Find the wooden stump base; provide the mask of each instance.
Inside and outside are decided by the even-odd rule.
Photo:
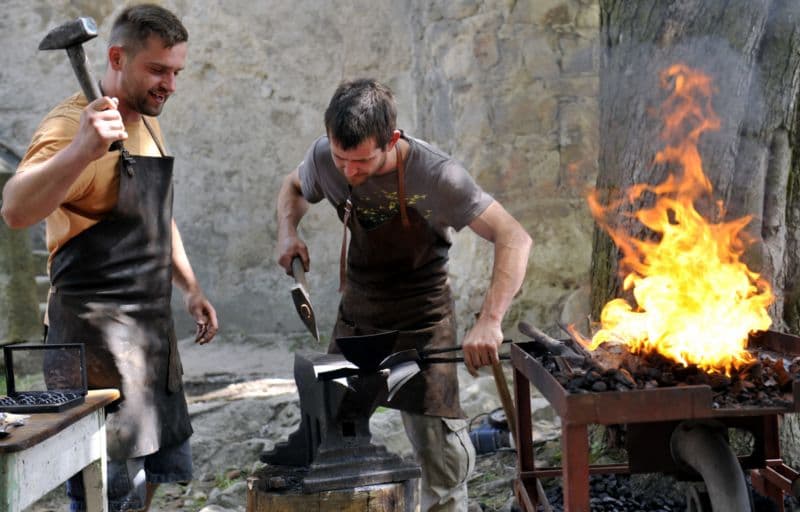
[[[311,493],[304,493],[299,489],[280,490],[270,489],[268,483],[258,477],[248,478],[247,502],[246,512],[419,512],[419,480],[415,479],[398,482],[370,485],[351,488],[322,491]]]

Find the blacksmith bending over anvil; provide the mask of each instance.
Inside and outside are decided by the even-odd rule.
[[[334,206],[352,237],[348,246],[343,238],[340,274],[342,295],[333,337],[363,335],[388,330],[400,330],[399,343],[418,349],[453,346],[456,338],[455,314],[447,273],[448,252],[451,245],[450,228],[458,230],[466,226],[495,245],[493,273],[480,314],[462,342],[465,363],[470,373],[477,376],[477,369],[498,361],[498,348],[503,338],[501,321],[523,281],[532,240],[523,228],[501,205],[481,189],[462,166],[451,157],[423,141],[407,135],[396,128],[396,107],[391,90],[374,80],[364,79],[342,83],[336,90],[325,113],[326,133],[312,144],[301,164],[284,179],[277,202],[279,263],[290,274],[292,258],[299,255],[308,271],[310,261],[307,245],[297,236],[297,226],[311,204],[326,199]],[[466,511],[468,504],[466,481],[474,466],[475,454],[460,404],[455,364],[434,364],[403,387],[388,405],[401,410],[404,426],[422,470],[422,511]],[[328,350],[336,351],[335,341]]]
[[[124,10],[114,22],[107,52],[108,66],[100,84],[103,96],[88,104],[83,93],[72,95],[50,112],[40,125],[16,173],[3,190],[2,216],[11,228],[23,228],[46,218],[51,293],[48,303],[47,343],[85,342],[89,388],[119,388],[123,399],[109,414],[107,424],[109,506],[112,511],[147,509],[157,483],[191,480],[192,466],[189,438],[192,432],[181,380],[181,369],[170,306],[172,281],[183,290],[188,311],[198,324],[197,343],[208,343],[218,331],[216,313],[195,278],[172,215],[172,157],[165,154],[157,119],[167,99],[175,91],[177,74],[183,69],[187,53],[187,31],[175,14],[155,5],[140,5]],[[67,487],[73,510],[86,510],[80,473],[69,480]],[[133,157],[133,164],[124,163],[120,151],[109,151],[110,144],[120,139]]]

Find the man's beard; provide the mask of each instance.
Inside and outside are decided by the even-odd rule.
[[[153,105],[150,100],[150,96],[149,92],[143,96],[138,98],[135,105],[135,110],[141,114],[153,117],[159,116],[162,111],[167,98],[163,102]]]
[[[130,99],[129,103],[132,109],[142,115],[153,117],[159,116],[168,97],[166,93],[160,95],[164,97],[164,102],[157,102],[150,94],[151,89],[147,90],[143,93],[138,93],[134,84],[125,84],[124,88],[126,95]],[[157,89],[155,94],[158,94]]]

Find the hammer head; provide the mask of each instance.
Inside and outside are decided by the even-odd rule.
[[[49,32],[40,43],[38,49],[43,50],[64,49],[81,44],[97,36],[97,27],[95,21],[90,17],[80,17],[74,20],[64,23],[56,27]]]

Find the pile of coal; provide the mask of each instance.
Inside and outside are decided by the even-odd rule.
[[[545,354],[539,359],[543,365],[568,392],[575,393],[634,390],[693,385],[709,385],[714,393],[713,407],[722,408],[756,406],[761,407],[789,407],[793,402],[792,389],[793,381],[800,378],[800,358],[796,358],[787,364],[783,359],[761,354],[754,354],[753,362],[732,370],[729,376],[718,372],[707,372],[694,365],[681,365],[657,353],[641,355],[626,354],[616,359],[614,367],[602,366],[595,361],[587,359],[580,367],[565,368],[564,363],[556,356]]]
[[[660,484],[651,487],[634,484],[630,475],[607,475],[590,475],[590,507],[593,512],[669,512],[678,511],[683,512],[687,510],[687,502],[684,489],[679,486],[674,486],[670,489],[666,489]],[[544,485],[547,498],[551,507],[554,512],[564,512],[562,488],[557,478]],[[777,508],[773,502],[750,489],[753,499],[753,512],[776,512]],[[785,510],[797,510],[798,502],[794,497],[785,496],[784,503]],[[545,510],[540,506],[539,511]]]
[[[590,507],[593,512],[630,512],[634,511],[649,512],[684,512],[686,508],[686,500],[680,493],[653,493],[641,494],[636,492],[630,484],[630,477],[626,475],[609,475],[591,475],[590,480]],[[557,484],[550,486],[545,486],[545,492],[552,509],[556,512],[564,512],[562,487]],[[538,510],[545,510],[540,506]]]

